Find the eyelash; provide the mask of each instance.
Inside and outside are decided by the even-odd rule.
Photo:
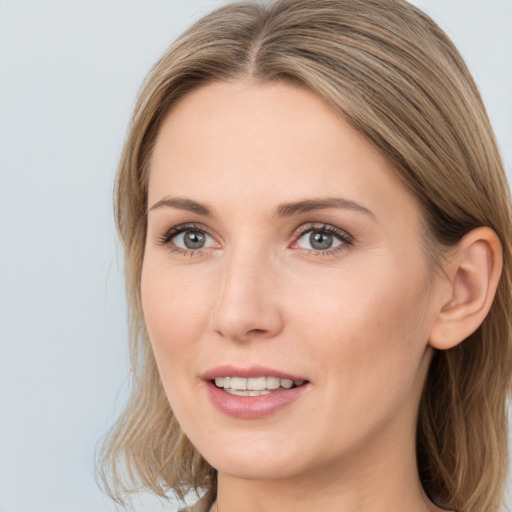
[[[300,227],[293,235],[294,240],[294,244],[309,232],[316,232],[331,235],[339,240],[341,244],[331,249],[321,250],[310,249],[306,251],[308,256],[330,256],[346,249],[355,243],[352,236],[344,231],[331,225],[325,224],[307,223]],[[214,238],[209,229],[202,225],[194,224],[183,224],[170,229],[157,240],[158,245],[167,246],[170,252],[177,253],[187,256],[201,255],[205,249],[190,249],[186,250],[171,244],[172,240],[177,236],[183,233],[190,232],[195,232],[204,233]]]
[[[162,236],[157,241],[158,245],[167,246],[170,252],[182,254],[184,256],[188,256],[201,255],[204,251],[204,249],[192,249],[186,250],[170,244],[174,238],[182,233],[191,232],[201,232],[213,237],[210,232],[205,226],[194,224],[183,224],[170,229]]]
[[[331,225],[325,224],[320,225],[314,223],[310,223],[302,226],[294,233],[295,243],[301,238],[308,233],[315,232],[331,235],[336,238],[341,242],[340,245],[330,249],[320,250],[311,249],[307,250],[307,254],[311,256],[330,256],[345,250],[353,244],[354,240],[351,235],[344,231]]]

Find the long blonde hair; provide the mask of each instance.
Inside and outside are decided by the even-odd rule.
[[[225,6],[204,17],[182,35],[153,67],[139,94],[118,171],[115,204],[117,226],[125,251],[125,267],[131,331],[132,383],[130,401],[106,440],[101,460],[102,476],[111,495],[120,502],[124,493],[143,487],[163,496],[171,489],[181,497],[191,490],[203,491],[210,500],[216,493],[216,474],[180,430],[163,390],[143,320],[140,296],[140,281],[146,231],[147,188],[149,159],[162,121],[175,103],[193,90],[213,81],[248,79],[258,82],[281,81],[300,85],[320,95],[389,159],[403,183],[412,191],[421,206],[431,244],[425,247],[430,260],[439,261],[439,248],[452,245],[474,227],[489,226],[497,233],[503,246],[504,268],[492,309],[480,328],[456,348],[435,353],[420,404],[417,432],[418,467],[422,485],[431,499],[441,506],[465,512],[489,512],[497,510],[502,500],[507,467],[507,432],[506,399],[510,390],[512,366],[511,328],[512,324],[512,220],[510,195],[493,132],[476,85],[453,43],[429,17],[403,0],[279,0],[273,4],[237,3]]]

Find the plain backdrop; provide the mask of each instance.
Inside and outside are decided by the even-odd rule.
[[[128,390],[127,330],[122,275],[122,255],[115,237],[112,210],[112,192],[115,170],[136,92],[149,67],[183,29],[205,12],[225,2],[207,0],[0,0],[0,512],[109,512],[117,509],[99,490],[94,480],[94,452],[100,439],[117,414]],[[477,79],[497,134],[509,176],[512,170],[512,0],[416,0],[417,4],[431,14],[455,41]],[[175,510],[173,506],[160,507],[144,495],[134,504],[137,511]]]

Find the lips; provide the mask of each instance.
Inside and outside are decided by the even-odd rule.
[[[247,368],[243,368],[226,365],[214,368],[205,372],[202,378],[209,381],[219,377],[224,377],[228,376],[231,377],[254,378],[263,376],[274,377],[281,379],[288,379],[294,381],[306,381],[306,378],[298,375],[294,375],[290,373],[275,369],[261,366],[254,366]]]
[[[260,418],[274,413],[295,401],[306,391],[311,387],[309,381],[302,377],[278,370],[262,367],[240,368],[229,366],[221,366],[208,371],[202,376],[207,384],[206,388],[212,404],[223,413],[237,418],[252,419]]]

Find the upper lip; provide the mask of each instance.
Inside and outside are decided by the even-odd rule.
[[[267,376],[280,378],[281,379],[289,379],[295,381],[304,381],[309,380],[304,377],[292,374],[281,370],[260,366],[253,366],[245,368],[228,365],[223,365],[211,369],[205,372],[202,376],[203,379],[209,381],[213,380],[218,377],[236,377],[251,378]]]

